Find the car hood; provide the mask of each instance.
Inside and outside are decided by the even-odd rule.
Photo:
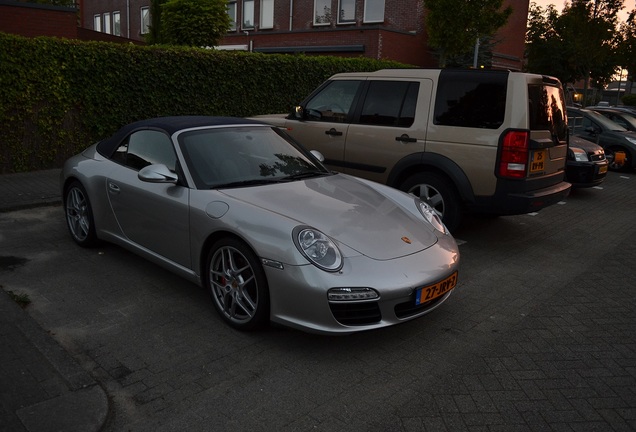
[[[583,149],[587,153],[591,153],[597,152],[602,150],[602,147],[595,143],[584,139],[577,136],[572,135],[570,138],[570,144],[569,142],[570,147],[577,147]]]
[[[306,180],[254,187],[230,189],[225,189],[221,191],[230,197],[294,220],[300,225],[304,224],[320,230],[331,238],[368,257],[379,260],[388,260],[415,253],[430,247],[437,242],[437,232],[419,213],[414,202],[412,210],[407,209],[388,196],[375,189],[372,185],[346,175],[338,174]]]

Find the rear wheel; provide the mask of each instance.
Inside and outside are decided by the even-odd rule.
[[[73,181],[66,189],[64,196],[64,205],[65,209],[67,226],[73,240],[79,245],[83,247],[91,247],[96,245],[98,241],[92,212],[92,208],[86,191],[79,181]]]
[[[414,175],[406,179],[399,188],[418,197],[423,201],[433,208],[437,214],[441,217],[448,230],[452,232],[457,229],[461,221],[462,205],[458,194],[450,183],[443,176],[433,173],[422,172]]]
[[[605,149],[605,156],[609,163],[609,169],[613,171],[617,171],[622,172],[630,170],[632,166],[632,162],[629,151],[626,150],[620,147],[609,147]],[[624,153],[624,158],[617,158],[616,153],[620,153],[620,152]],[[623,159],[621,163],[620,159]]]
[[[215,307],[225,321],[235,328],[242,330],[252,330],[263,326],[269,320],[269,291],[265,274],[257,257],[246,244],[237,239],[231,238],[224,238],[214,243],[209,252],[206,261],[205,284],[210,293]]]

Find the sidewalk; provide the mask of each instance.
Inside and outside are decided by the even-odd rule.
[[[80,365],[3,290],[0,294],[0,430],[37,432],[70,431],[84,432],[99,431],[106,421],[109,405],[106,393]],[[41,206],[62,204],[59,189],[59,170],[47,170],[38,172],[0,175],[0,213]],[[11,257],[4,256],[0,247],[0,270],[11,269]],[[0,232],[0,245],[2,237]]]
[[[0,174],[0,213],[9,211],[46,205],[61,204],[61,199],[59,187],[59,181],[60,169],[53,169],[51,170],[37,171],[28,173],[6,174]]]

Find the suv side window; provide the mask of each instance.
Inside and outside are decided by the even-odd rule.
[[[413,124],[419,88],[419,83],[415,82],[391,81],[371,81],[368,90],[363,106],[359,122],[362,124],[368,124],[384,126],[392,126],[409,127]]]
[[[462,127],[497,129],[504,123],[508,73],[489,72],[479,73],[472,71],[442,71],[439,78],[434,113],[434,124],[439,125]]]
[[[329,82],[324,88],[307,103],[305,108],[308,120],[331,122],[346,123],[348,119],[354,100],[362,81],[354,80],[338,80]]]
[[[172,142],[168,136],[161,132],[152,130],[141,130],[133,133],[121,144],[113,155],[112,159],[129,167],[138,170],[152,164],[165,164],[171,171],[175,171],[176,161],[176,156]]]

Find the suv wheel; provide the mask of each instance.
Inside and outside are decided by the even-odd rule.
[[[442,219],[448,230],[452,232],[459,226],[461,219],[461,203],[458,195],[453,186],[443,177],[437,174],[424,172],[413,175],[405,180],[400,187],[401,190],[417,196],[433,208]]]

